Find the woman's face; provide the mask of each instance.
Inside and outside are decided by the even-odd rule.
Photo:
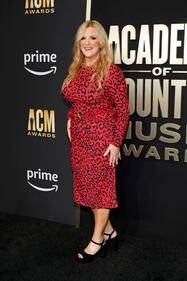
[[[100,50],[100,44],[97,38],[98,37],[95,28],[91,27],[87,27],[85,31],[82,38],[81,37],[80,44],[80,48],[82,52],[85,57],[87,62],[95,62],[98,57]]]

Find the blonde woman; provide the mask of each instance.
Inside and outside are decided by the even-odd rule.
[[[107,246],[111,245],[116,248],[118,240],[118,234],[112,225],[109,217],[110,213],[110,209],[118,207],[116,192],[116,166],[120,157],[120,149],[126,130],[128,122],[128,98],[126,92],[126,85],[123,73],[119,67],[112,63],[110,53],[106,32],[101,24],[98,21],[93,20],[83,22],[78,29],[76,35],[73,50],[73,60],[69,68],[69,72],[62,85],[62,94],[66,101],[71,102],[71,107],[68,113],[67,130],[70,142],[72,172],[73,176],[74,194],[74,203],[91,208],[94,216],[94,227],[93,234],[90,241],[86,247],[76,254],[76,260],[80,262],[90,262],[97,256],[105,256]]]

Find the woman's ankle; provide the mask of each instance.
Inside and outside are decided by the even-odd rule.
[[[107,227],[106,227],[104,231],[104,235],[105,233],[109,234],[115,229],[111,226]]]
[[[119,234],[117,232],[114,228],[109,230],[107,231],[109,232],[105,231],[104,236],[105,240],[108,240],[110,238],[108,237],[113,238],[114,238]]]
[[[94,241],[98,243],[102,243],[104,238],[104,235],[102,234],[93,234],[92,239]]]

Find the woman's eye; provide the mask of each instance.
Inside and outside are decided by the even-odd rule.
[[[80,40],[82,41],[83,40],[87,40],[85,39],[92,40],[96,40],[96,37],[95,36],[91,36],[86,38],[84,35]]]

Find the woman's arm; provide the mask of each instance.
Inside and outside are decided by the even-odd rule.
[[[112,68],[111,73],[109,79],[109,85],[110,93],[112,97],[115,106],[116,112],[116,122],[115,131],[113,135],[113,137],[112,144],[116,146],[116,147],[120,147],[121,146],[127,129],[129,118],[128,98],[126,86],[126,82],[122,70],[117,66],[112,64]]]

